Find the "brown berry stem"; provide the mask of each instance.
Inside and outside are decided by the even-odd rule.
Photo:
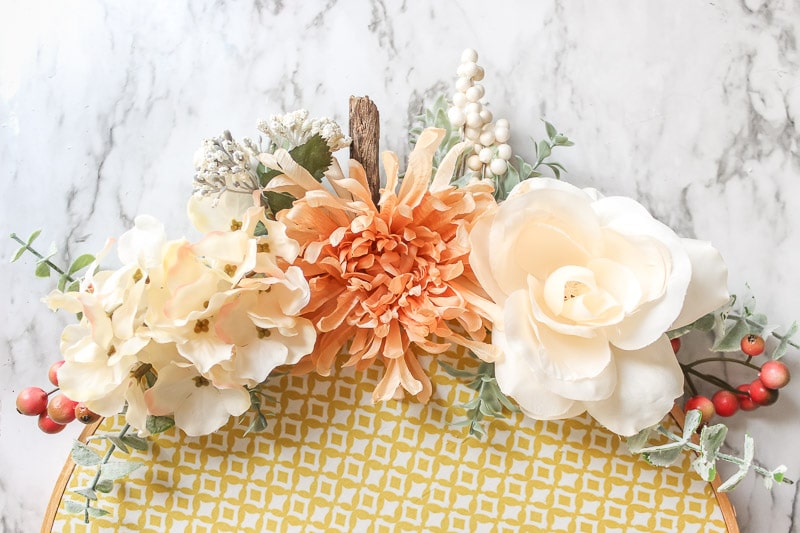
[[[707,382],[736,394],[740,392],[725,381],[715,376],[698,371],[684,364],[680,364],[685,377],[691,374]]]
[[[726,363],[733,363],[742,365],[754,370],[758,370],[761,368],[751,363],[749,358],[746,360],[742,360],[719,357],[710,357],[695,361],[682,365],[687,368],[692,368],[697,365],[709,362],[713,362],[716,361]]]

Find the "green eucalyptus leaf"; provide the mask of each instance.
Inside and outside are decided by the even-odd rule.
[[[86,509],[89,515],[90,516],[96,518],[108,515],[109,513],[108,511],[98,508],[94,507],[90,507]]]
[[[37,229],[28,237],[27,242],[26,240],[28,246],[29,246],[33,243],[36,238],[38,238],[41,233],[42,229]]]
[[[692,463],[693,468],[700,476],[704,481],[711,482],[716,478],[716,466],[714,461],[708,461],[701,457],[697,457]]]
[[[545,120],[544,119],[545,129],[546,127],[546,132],[548,136],[551,140],[554,140],[558,133],[555,127],[549,122]]]
[[[103,493],[110,493],[113,488],[113,480],[102,480],[97,483],[95,487],[95,491]]]
[[[65,292],[76,292],[79,290],[80,286],[78,281],[74,281],[68,285]],[[78,320],[80,320],[80,317],[78,317]],[[81,315],[82,317],[82,313],[80,313]]]
[[[543,140],[539,142],[537,150],[537,165],[546,159],[551,154],[551,150],[550,146],[547,141]]]
[[[682,452],[682,446],[659,450],[648,452],[643,452],[644,459],[649,463],[655,466],[664,467],[672,465],[680,456]]]
[[[254,229],[254,237],[268,236],[268,232],[266,227],[262,221],[258,221]]]
[[[746,322],[743,318],[739,318],[734,323],[734,324],[727,328],[724,334],[721,338],[717,339],[711,349],[714,351],[718,351],[727,352],[740,350],[740,343],[742,338],[750,332],[750,329]]]
[[[246,430],[245,434],[260,432],[268,428],[268,424],[266,418],[262,413],[258,412],[251,423]]]
[[[472,372],[461,370],[455,368],[449,364],[442,361],[437,360],[437,363],[449,374],[453,377],[458,378],[473,378],[476,376]]]
[[[89,467],[96,466],[102,462],[102,459],[98,453],[85,444],[74,440],[71,452],[71,459],[78,465],[85,467]]]
[[[630,437],[626,439],[626,443],[628,450],[632,453],[636,454],[641,452],[641,451],[646,445],[652,433],[652,428],[645,428],[635,435]]]
[[[106,480],[115,480],[126,476],[137,469],[144,465],[142,464],[144,463],[128,461],[115,461],[102,464],[101,467],[101,479]]]
[[[68,274],[71,275],[90,265],[96,258],[91,254],[83,254],[76,259],[69,267]]]
[[[10,261],[11,262],[16,262],[24,253],[27,249],[25,246],[21,246],[23,247],[18,248],[14,255],[12,257]]]
[[[76,489],[71,491],[82,496],[90,500],[97,500],[97,495],[95,491],[89,487],[84,487],[86,488]]]
[[[64,508],[67,513],[72,514],[79,514],[83,513],[86,509],[86,505],[70,500],[65,500],[64,503]]]
[[[37,277],[46,278],[50,276],[50,266],[43,260],[38,262],[35,270],[35,274]]]
[[[700,436],[701,457],[710,462],[715,461],[718,453],[726,437],[728,429],[724,424],[715,424],[717,425],[703,427]]]
[[[685,417],[683,433],[683,441],[687,442],[691,440],[692,436],[699,426],[702,420],[702,412],[698,409],[693,409],[688,412]]]
[[[798,329],[798,323],[794,321],[787,332],[780,341],[778,345],[772,352],[770,356],[773,360],[777,360],[784,356],[787,351],[791,338],[797,333]]]
[[[66,285],[69,280],[69,277],[66,273],[59,276],[59,279],[57,287],[59,291],[64,292],[66,288]]]
[[[121,438],[122,442],[134,449],[141,451],[146,451],[150,448],[146,439],[136,435],[128,434]]]
[[[121,438],[115,435],[109,435],[108,438],[120,451],[126,454],[130,453],[130,451],[126,445]]]
[[[753,439],[749,434],[745,434],[745,438],[742,462],[739,466],[739,470],[724,482],[717,490],[720,492],[727,492],[734,489],[744,478],[751,467],[754,455],[754,443]]]
[[[157,434],[166,431],[175,425],[174,418],[167,416],[158,416],[148,415],[146,422],[146,430],[152,434]]]

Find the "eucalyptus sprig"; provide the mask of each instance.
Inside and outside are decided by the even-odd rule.
[[[702,427],[697,444],[693,440],[703,416],[700,410],[692,410],[687,413],[682,434],[676,434],[662,425],[652,428],[648,428],[627,439],[627,446],[632,453],[640,453],[648,463],[661,467],[669,466],[677,461],[683,452],[693,452],[698,455],[692,462],[693,469],[706,481],[711,482],[717,477],[717,462],[721,460],[735,464],[740,468],[734,474],[719,486],[718,491],[725,492],[732,490],[738,485],[750,470],[763,477],[766,488],[771,488],[774,482],[791,484],[795,482],[785,476],[786,466],[781,465],[771,471],[753,463],[754,455],[754,440],[749,434],[745,434],[743,455],[740,457],[720,452],[729,428],[722,424]],[[668,438],[668,443],[652,446],[647,446],[648,441],[655,433]]]
[[[262,408],[264,402],[268,402],[272,404],[276,404],[276,399],[265,393],[262,389],[266,381],[252,388],[248,388],[251,404],[251,409],[254,413],[253,419],[245,432],[246,435],[252,432],[258,432],[263,431],[268,428],[268,423],[267,419],[276,416],[270,412],[265,413]],[[273,373],[271,376],[279,375]]]
[[[85,523],[89,523],[90,518],[106,516],[109,512],[92,504],[98,502],[98,493],[108,493],[112,490],[114,481],[125,477],[142,466],[141,462],[123,460],[119,461],[109,461],[117,449],[126,454],[130,453],[130,448],[142,451],[147,451],[148,447],[147,441],[141,437],[126,434],[130,428],[127,423],[117,435],[101,435],[93,436],[88,440],[110,440],[109,448],[102,457],[88,445],[75,440],[71,453],[71,457],[76,464],[88,468],[96,467],[96,472],[91,483],[87,486],[72,491],[84,498],[83,503],[72,500],[66,500],[64,504],[66,512],[73,514],[83,514]]]
[[[499,418],[506,418],[505,410],[515,413],[520,411],[501,390],[496,380],[494,372],[494,364],[481,361],[476,371],[459,370],[442,361],[436,361],[447,373],[456,378],[470,380],[467,386],[477,392],[475,398],[463,404],[459,404],[455,406],[467,410],[466,419],[453,424],[454,428],[468,426],[468,435],[483,438],[486,434],[482,421],[485,416]]]
[[[42,230],[36,230],[24,241],[14,233],[10,234],[10,238],[22,245],[11,258],[11,262],[17,261],[26,251],[37,257],[35,273],[36,277],[48,278],[51,274],[51,270],[59,274],[58,289],[61,291],[76,291],[78,288],[78,280],[73,276],[91,264],[96,258],[90,254],[84,254],[75,259],[68,268],[61,268],[50,260],[57,252],[56,246],[52,243],[46,255],[41,253],[32,246],[33,242],[40,236]]]

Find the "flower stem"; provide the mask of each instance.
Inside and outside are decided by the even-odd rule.
[[[715,361],[719,361],[725,363],[734,363],[742,365],[754,370],[760,370],[760,367],[753,364],[748,361],[744,361],[736,359],[731,359],[720,357],[711,357],[702,359],[683,365],[687,368],[691,368],[697,365],[709,362]]]
[[[681,363],[680,366],[686,377],[689,373],[705,381],[736,394],[740,392],[725,381],[715,376],[700,372],[687,365]]]

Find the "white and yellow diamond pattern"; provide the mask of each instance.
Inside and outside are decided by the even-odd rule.
[[[464,412],[452,406],[469,400],[473,392],[431,364],[435,393],[429,405],[400,400],[372,406],[370,396],[379,374],[374,368],[360,375],[346,369],[333,376],[284,376],[270,380],[270,392],[277,400],[269,429],[258,435],[243,435],[247,423],[232,422],[221,431],[205,438],[188,438],[173,429],[158,437],[148,453],[133,452],[134,457],[147,465],[116,485],[113,493],[101,496],[99,506],[111,512],[111,516],[95,519],[89,527],[60,508],[52,531],[186,531],[205,532],[244,531],[443,531],[698,532],[727,531],[711,487],[690,471],[690,457],[670,469],[658,469],[627,453],[620,439],[584,417],[559,422],[535,422],[518,415],[508,420],[491,422],[487,439],[465,438],[464,429],[447,427]],[[65,499],[80,499],[71,490],[90,484],[93,471],[77,467],[70,480]],[[106,420],[97,431],[107,433],[119,430],[119,418]]]

